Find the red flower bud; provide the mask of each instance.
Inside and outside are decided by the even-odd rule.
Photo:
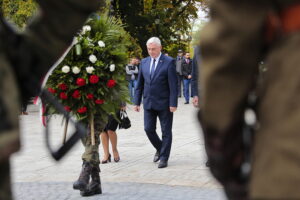
[[[116,85],[116,81],[111,79],[112,80],[108,80],[107,85],[108,88],[112,88]]]
[[[75,90],[72,95],[73,98],[77,99],[81,97],[81,94],[79,90]]]
[[[71,110],[69,106],[65,106],[64,109],[68,112],[72,111]]]
[[[81,78],[77,78],[76,83],[78,86],[82,86],[86,85],[86,83],[85,79]]]
[[[67,90],[68,88],[68,86],[66,84],[62,83],[57,86],[62,90]]]
[[[96,75],[91,75],[89,79],[89,80],[91,84],[95,84],[99,82],[99,77]]]
[[[82,107],[78,109],[77,112],[81,114],[85,113],[86,111],[87,113],[87,107]]]
[[[60,98],[64,100],[68,98],[67,94],[65,92],[61,92],[60,94]]]
[[[94,96],[93,94],[87,94],[86,98],[87,96],[87,99],[91,100],[95,97]]]
[[[56,90],[52,88],[48,88],[48,91],[53,94],[56,93]]]
[[[102,99],[98,99],[94,101],[96,102],[94,103],[99,104],[103,104],[105,101]]]

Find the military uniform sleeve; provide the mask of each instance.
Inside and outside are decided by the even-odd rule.
[[[248,94],[253,87],[255,82],[255,75],[258,71],[258,63],[261,58],[264,41],[264,25],[266,17],[266,12],[265,5],[256,1],[222,0],[213,0],[211,6],[211,20],[202,31],[202,39],[200,44],[202,57],[201,73],[199,73],[200,79],[202,100],[200,117],[204,133],[205,143],[208,157],[212,164],[212,172],[221,182],[226,180],[232,173],[232,164],[238,153],[240,153],[240,143],[242,136],[241,132],[242,118]]]
[[[31,81],[35,79],[39,82],[51,66],[63,53],[67,49],[76,33],[82,26],[91,12],[95,11],[100,8],[101,0],[39,0],[37,1],[40,6],[40,10],[38,14],[27,28],[23,34],[17,36],[7,45],[8,55],[13,62],[13,66],[16,73],[18,82],[22,92],[22,96],[26,98],[29,96],[35,95],[33,89],[39,85]]]

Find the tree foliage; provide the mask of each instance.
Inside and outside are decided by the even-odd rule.
[[[120,18],[125,26],[125,28],[133,38],[136,38],[137,42],[143,50],[143,55],[147,56],[146,42],[150,37],[155,36],[159,37],[162,41],[163,45],[167,47],[175,43],[182,48],[186,45],[184,40],[190,39],[189,37],[183,38],[181,36],[190,36],[191,28],[191,20],[198,17],[197,12],[201,3],[207,3],[202,0],[126,0],[128,1],[120,0],[112,0],[111,6],[114,11],[113,14]]]
[[[2,9],[3,13],[4,16],[16,24],[18,27],[23,28],[27,23],[27,22],[31,17],[34,13],[36,9],[36,2],[35,4],[34,0],[1,0],[0,5]]]

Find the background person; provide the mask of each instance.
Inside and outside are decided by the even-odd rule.
[[[189,104],[190,94],[190,84],[192,76],[192,60],[190,58],[190,53],[188,52],[186,52],[184,57],[182,61],[182,75],[184,86],[184,90],[185,104]]]
[[[181,97],[182,92],[184,95],[184,90],[183,93],[181,89],[183,84],[182,67],[183,56],[183,52],[182,50],[178,50],[178,54],[176,58],[176,71],[177,77],[178,97]]]
[[[126,79],[128,82],[128,88],[131,102],[133,102],[135,88],[136,88],[137,79],[139,70],[138,69],[137,64],[137,60],[136,58],[132,58],[131,57],[130,62],[127,66],[126,64]]]

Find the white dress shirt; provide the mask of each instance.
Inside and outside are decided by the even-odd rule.
[[[155,72],[157,66],[160,58],[161,56],[161,52],[157,58],[152,58],[151,56],[151,60],[149,69],[149,73],[151,73],[151,69],[154,59],[156,60],[155,63],[155,67],[153,72]]]

